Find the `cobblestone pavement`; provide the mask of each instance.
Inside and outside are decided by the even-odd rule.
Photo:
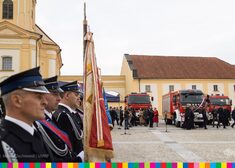
[[[166,131],[166,127],[164,123],[160,123],[158,127],[151,128],[143,126],[132,127],[125,133],[122,126],[119,130],[117,125],[112,131],[112,135],[114,150],[115,158],[112,159],[112,162],[145,162],[149,161],[156,162],[164,162],[162,161],[171,162],[183,162],[187,161],[198,162],[208,161],[210,162],[215,161],[220,162],[224,161],[227,162],[231,161],[235,162],[235,127],[233,130],[229,125],[225,130],[221,127],[217,129],[216,127],[208,126],[208,129],[198,128],[191,130],[187,130],[173,126],[169,125],[167,127],[167,133]]]

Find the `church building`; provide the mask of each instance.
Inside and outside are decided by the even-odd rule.
[[[35,0],[0,0],[0,81],[14,74],[34,67],[40,66],[42,68],[40,70],[43,77],[50,77],[56,75],[60,75],[60,68],[62,67],[61,50],[58,44],[55,43],[35,22],[35,9],[37,1]]]

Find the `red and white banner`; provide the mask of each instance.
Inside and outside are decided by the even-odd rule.
[[[85,160],[90,162],[95,161],[105,161],[110,160],[113,156],[113,148],[111,134],[105,109],[105,105],[102,93],[101,81],[99,79],[99,74],[96,60],[94,47],[94,43],[91,32],[87,32],[85,39],[87,41],[86,46],[84,62],[84,74],[83,78],[84,86],[84,97],[83,101],[84,105],[84,142]]]

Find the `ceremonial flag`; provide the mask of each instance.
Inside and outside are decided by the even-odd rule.
[[[94,44],[91,32],[88,32],[85,38],[86,42],[86,46],[84,62],[84,101],[83,99],[84,107],[84,143],[85,161],[94,162],[102,162],[110,160],[113,156],[113,148],[111,134],[105,109],[105,105],[102,93],[101,81],[100,83],[99,79],[99,75],[96,60],[94,48]]]

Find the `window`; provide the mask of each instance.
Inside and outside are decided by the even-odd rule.
[[[151,86],[149,85],[145,85],[145,92],[151,92]]]
[[[169,92],[175,91],[174,90],[174,85],[169,85]]]
[[[2,57],[2,70],[12,70],[12,57],[8,56],[4,56],[6,57]]]
[[[133,78],[137,78],[138,77],[137,70],[135,69],[133,69],[132,73],[133,71]]]
[[[5,19],[13,19],[13,1],[11,0],[4,0],[3,3],[3,8],[2,12],[3,10],[2,18]]]
[[[196,85],[192,85],[192,89],[196,90],[196,88],[197,90]]]
[[[218,91],[218,85],[213,85],[213,89],[214,91]]]

